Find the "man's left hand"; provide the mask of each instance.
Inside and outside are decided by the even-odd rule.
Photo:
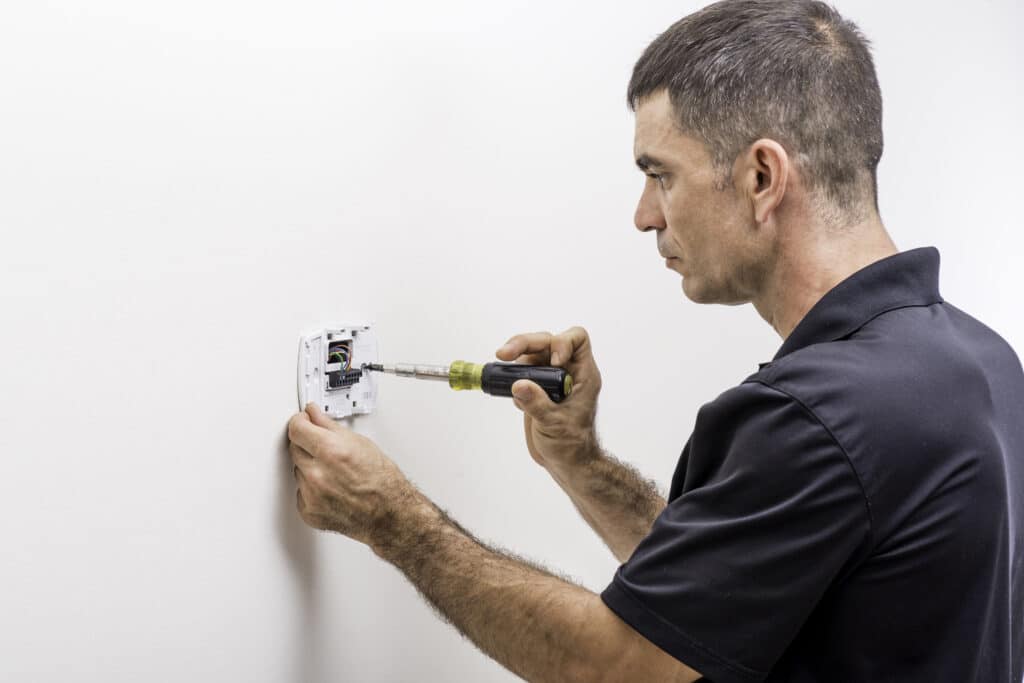
[[[288,422],[289,449],[294,465],[293,472],[298,484],[297,505],[299,513],[305,523],[314,528],[339,532],[375,549],[392,530],[401,512],[421,495],[395,464],[378,447],[373,441],[341,425],[328,416],[315,403],[308,403],[305,411],[295,414]]]

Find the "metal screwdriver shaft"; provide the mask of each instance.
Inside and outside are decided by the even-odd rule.
[[[406,377],[412,377],[420,379],[425,379],[438,380],[448,382],[450,374],[449,366],[424,365],[420,364],[365,364],[361,367],[365,369]]]
[[[497,363],[475,364],[462,361],[455,361],[449,366],[410,364],[364,364],[360,367],[365,371],[373,371],[420,379],[446,381],[453,390],[479,389],[491,395],[511,396],[511,386],[517,380],[526,379],[537,383],[554,402],[560,402],[571,394],[573,379],[565,369],[551,366],[536,366],[513,363]]]

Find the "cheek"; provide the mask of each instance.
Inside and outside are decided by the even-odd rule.
[[[666,203],[665,210],[665,217],[669,232],[675,241],[681,245],[688,241],[687,237],[693,232],[693,227],[696,220],[700,217],[684,206],[688,206],[681,201],[677,200]]]
[[[714,228],[713,224],[708,222],[708,217],[698,210],[686,210],[671,213],[667,218],[670,234],[674,242],[682,252],[679,256],[686,257],[694,252],[699,252],[704,250],[708,237],[709,232],[713,234]]]

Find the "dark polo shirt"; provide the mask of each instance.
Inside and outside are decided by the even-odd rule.
[[[667,507],[601,596],[608,607],[649,640],[716,683],[756,681],[1022,682],[1024,667],[1024,371],[1012,348],[995,332],[941,298],[938,287],[939,252],[931,246],[896,254],[863,268],[830,290],[802,319],[771,362],[700,409],[672,479]]]

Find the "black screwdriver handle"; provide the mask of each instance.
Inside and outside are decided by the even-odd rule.
[[[511,388],[516,380],[525,379],[535,382],[544,390],[552,401],[558,403],[565,399],[572,391],[572,377],[565,369],[551,366],[535,366],[523,364],[490,362],[483,365],[481,380],[481,389],[486,393],[497,396],[512,397]]]

